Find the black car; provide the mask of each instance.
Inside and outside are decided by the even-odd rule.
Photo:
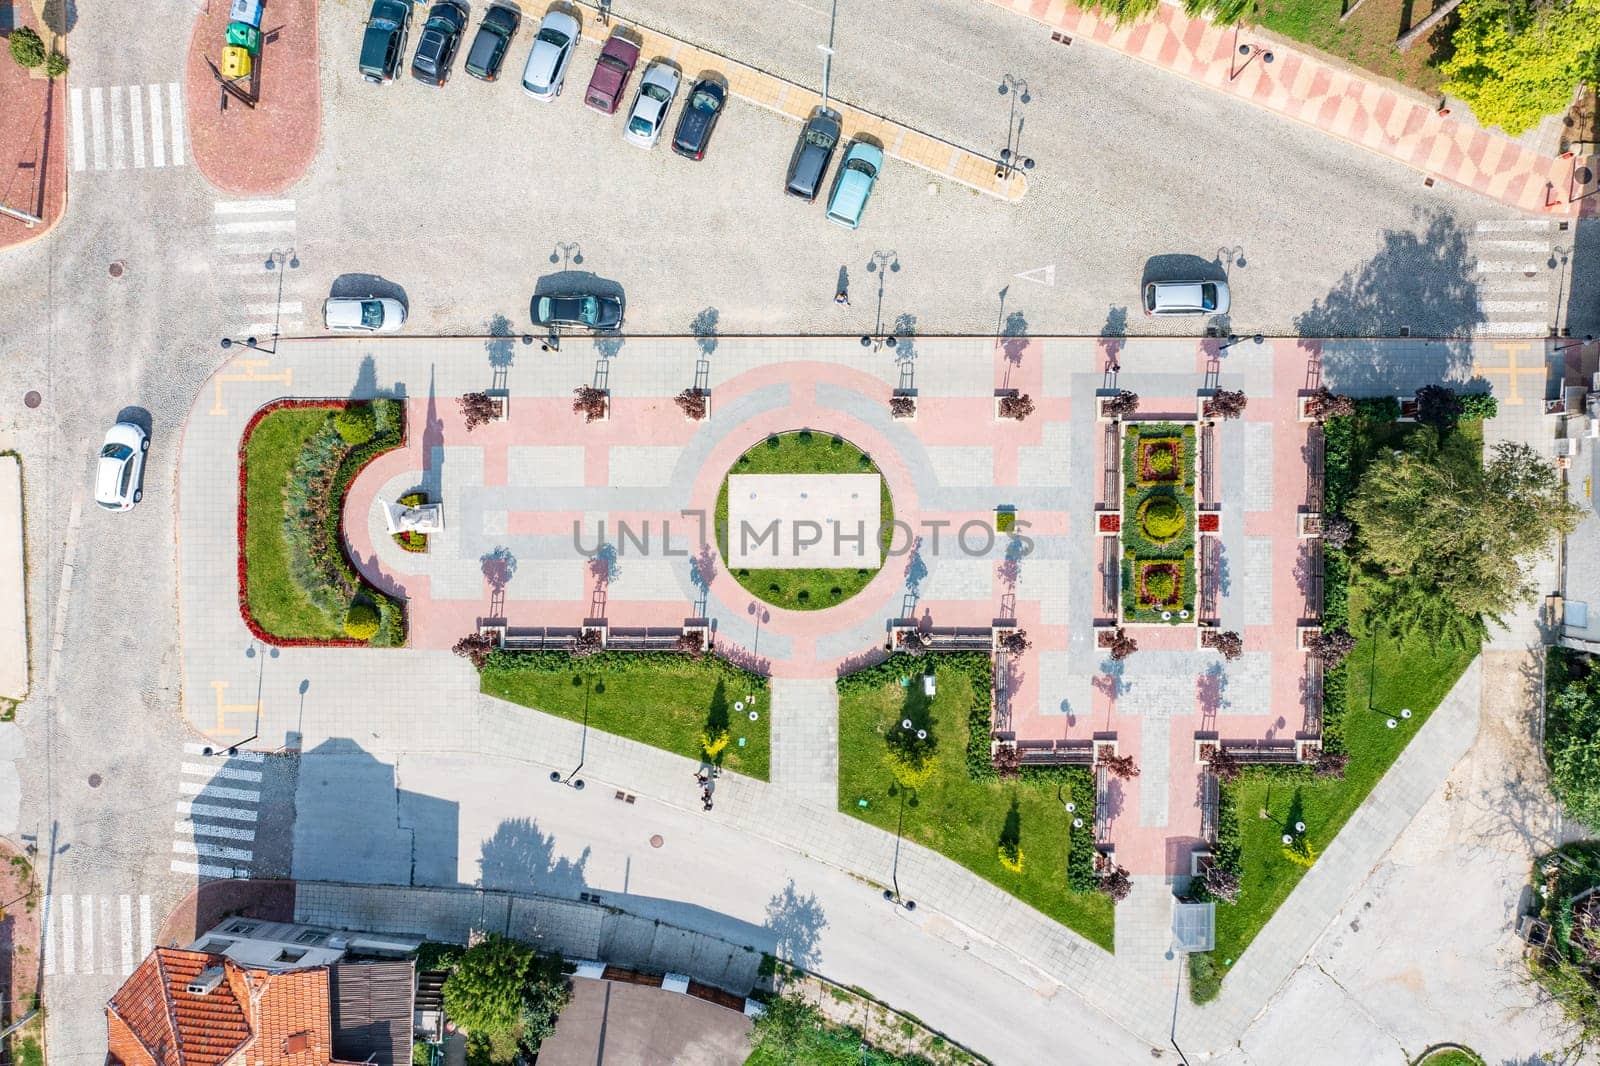
[[[484,81],[496,81],[510,42],[520,25],[520,14],[516,9],[494,4],[484,14],[479,29],[465,60],[465,70],[469,75]]]
[[[679,154],[695,160],[703,159],[712,133],[725,104],[726,94],[722,86],[710,80],[702,80],[694,85],[683,108],[672,143],[673,150]]]
[[[825,107],[819,107],[813,113],[805,125],[793,153],[788,171],[785,193],[811,201],[815,201],[842,131],[840,114]]]
[[[535,325],[551,327],[560,326],[573,326],[598,331],[613,331],[619,329],[623,322],[624,304],[619,297],[605,295],[571,293],[535,296],[530,303],[530,315]]]
[[[416,80],[440,86],[444,85],[449,77],[453,60],[466,25],[468,11],[456,0],[441,0],[431,8],[418,42],[412,65],[412,75]]]
[[[411,15],[411,5],[400,0],[374,0],[363,36],[359,68],[364,79],[375,84],[389,83],[395,77],[405,50],[405,43]]]

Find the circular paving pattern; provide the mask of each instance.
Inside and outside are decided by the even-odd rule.
[[[723,479],[715,510],[716,539],[729,574],[746,590],[771,606],[798,611],[821,610],[843,603],[860,592],[881,568],[881,558],[893,536],[894,509],[886,481],[871,457],[839,435],[805,429],[768,436],[744,452]],[[879,476],[878,528],[864,530],[869,544],[876,535],[880,549],[879,560],[871,566],[854,568],[759,568],[733,565],[729,551],[730,478],[736,475],[782,475],[815,474],[825,475],[870,474]],[[840,538],[846,542],[855,529],[840,529]],[[829,515],[823,510],[814,516],[825,525]],[[798,514],[784,517],[797,522],[812,516]],[[792,524],[787,535],[799,535]]]

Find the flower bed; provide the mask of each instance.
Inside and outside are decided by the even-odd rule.
[[[1196,506],[1194,495],[1195,435],[1194,426],[1137,422],[1125,424],[1123,441],[1126,490],[1120,528],[1123,545],[1122,584],[1123,618],[1128,621],[1182,623],[1193,622],[1197,580],[1195,564]]]
[[[254,637],[278,646],[397,646],[405,643],[404,605],[366,582],[352,564],[343,533],[343,502],[349,486],[370,461],[405,442],[404,407],[397,401],[371,401],[378,430],[371,438],[353,446],[345,444],[335,425],[335,414],[353,405],[342,400],[281,400],[258,409],[244,430],[239,448],[239,494],[236,524],[238,593],[241,616]],[[354,639],[346,634],[347,611],[356,602],[370,606],[379,616],[378,628],[370,640]]]
[[[425,553],[428,549],[428,534],[415,531],[408,530],[392,535],[397,544],[408,552]],[[400,498],[399,504],[408,507],[422,506],[427,503],[426,493],[414,492]]]

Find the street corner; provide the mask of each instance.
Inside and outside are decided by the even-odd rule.
[[[318,69],[318,3],[314,0],[232,0],[205,6],[196,17],[186,60],[186,116],[193,160],[206,180],[221,191],[241,195],[267,195],[288,189],[307,172],[316,154],[321,135],[321,108]]]
[[[43,60],[31,69],[20,60],[0,64],[0,99],[5,101],[6,122],[0,124],[0,166],[8,176],[0,186],[0,250],[26,244],[47,235],[64,215],[67,204],[65,112],[67,95],[64,58],[58,53],[60,34],[28,6],[10,7],[12,38],[29,32]]]

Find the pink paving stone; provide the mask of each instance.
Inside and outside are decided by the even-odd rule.
[[[1156,61],[1162,65],[1169,66],[1173,65],[1182,49],[1182,41],[1164,27],[1160,39],[1159,49],[1155,56]]]

